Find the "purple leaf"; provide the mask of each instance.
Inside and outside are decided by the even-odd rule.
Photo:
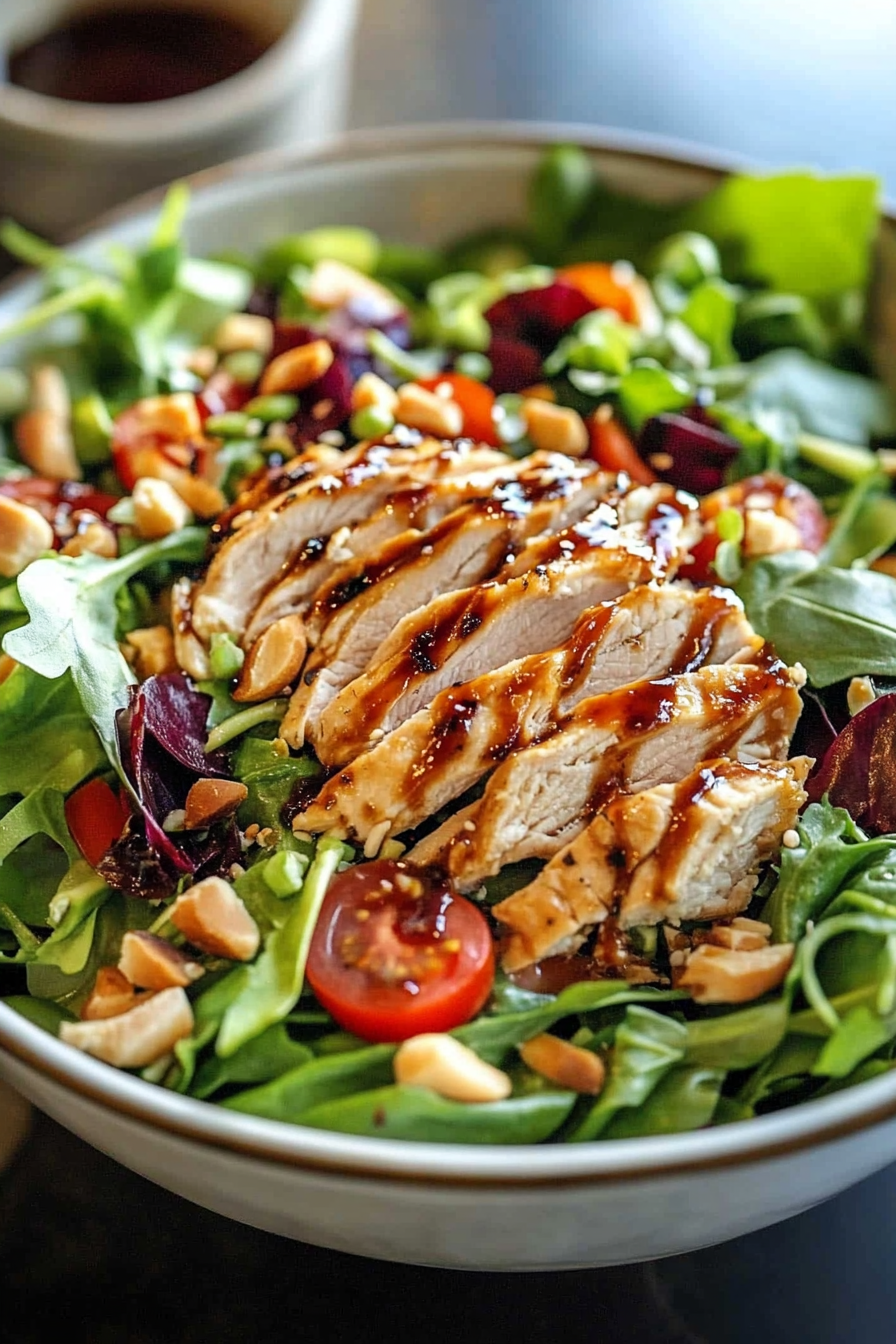
[[[547,286],[508,294],[486,310],[485,316],[494,334],[513,338],[535,348],[544,357],[554,349],[560,338],[570,327],[587,313],[594,310],[595,305],[577,289],[562,281],[556,280]]]
[[[696,407],[681,413],[668,412],[653,417],[644,424],[638,439],[639,453],[662,480],[698,495],[709,493],[723,486],[727,469],[740,452],[740,446],[735,440],[713,425],[702,408]]]
[[[828,749],[820,765],[806,786],[810,801],[819,801],[826,793],[834,805],[845,808],[861,828],[873,834],[896,832],[896,694],[888,694],[878,698],[849,721]]]
[[[211,698],[193,688],[182,672],[150,677],[141,685],[138,696],[142,704],[145,728],[168,753],[183,765],[201,775],[230,777],[228,755],[224,750],[206,754],[203,747],[209,733],[206,727]]]

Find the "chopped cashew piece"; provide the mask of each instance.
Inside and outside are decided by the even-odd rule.
[[[456,401],[439,395],[414,383],[407,383],[398,388],[395,410],[396,420],[406,426],[440,438],[453,439],[461,435],[463,428],[463,411]]]
[[[141,682],[151,676],[177,672],[178,668],[172,632],[167,626],[159,625],[130,631],[125,637],[126,655],[128,650],[132,651],[134,668]]]
[[[112,559],[118,555],[118,545],[116,535],[113,529],[100,519],[94,519],[81,526],[75,534],[62,548],[61,554],[76,557],[83,554],[94,554],[103,558]]]
[[[694,1001],[701,1004],[724,1003],[740,1003],[750,1001],[775,988],[783,981],[793,960],[794,944],[778,944],[759,949],[740,951],[704,943],[698,946],[686,959],[684,971],[677,977],[676,987],[689,989]]]
[[[6,496],[0,496],[0,575],[7,578],[16,577],[28,564],[53,548],[54,538],[53,528],[40,512],[30,506]]]
[[[606,1073],[604,1064],[600,1057],[591,1051],[575,1045],[561,1038],[545,1033],[533,1038],[519,1046],[519,1052],[523,1060],[529,1068],[561,1087],[590,1095],[597,1095],[603,1088]]]
[[[511,1094],[511,1080],[505,1073],[484,1061],[466,1046],[449,1034],[427,1033],[405,1040],[398,1048],[394,1060],[394,1072],[397,1083],[429,1088],[445,1098],[465,1102],[489,1102],[503,1100]]]
[[[400,313],[403,307],[394,294],[384,286],[357,270],[339,261],[327,259],[316,262],[303,296],[311,306],[322,309],[330,309],[343,307],[352,302],[365,302],[376,307],[376,311],[383,316]]]
[[[853,717],[874,702],[876,695],[872,679],[866,676],[852,678],[847,691],[847,702],[849,713]]]
[[[803,542],[799,530],[793,522],[768,508],[753,508],[748,503],[744,515],[744,528],[743,551],[745,556],[752,558],[775,554],[787,551],[801,549]]]
[[[30,398],[29,405],[32,410],[45,411],[66,422],[71,414],[71,399],[66,379],[60,368],[55,365],[47,364],[34,367],[30,376]]]
[[[142,930],[125,932],[122,940],[118,968],[130,983],[140,988],[158,990],[177,986],[185,987],[205,974],[203,968],[165,940],[151,933]]]
[[[221,877],[207,877],[176,898],[168,913],[170,920],[192,945],[211,955],[221,956],[238,961],[251,961],[259,948],[260,936],[258,926],[233,887]]]
[[[744,917],[739,917],[726,924],[720,924],[713,927],[706,936],[706,940],[715,945],[738,951],[746,951],[757,950],[768,946],[772,930],[770,925]]]
[[[258,391],[263,395],[297,392],[302,391],[323,376],[332,365],[334,358],[333,348],[327,340],[320,338],[285,351],[273,359],[262,373]]]
[[[81,1009],[80,1018],[87,1021],[102,1020],[123,1014],[144,1000],[153,991],[138,991],[117,966],[103,966],[98,970],[93,989]]]
[[[521,413],[526,425],[528,435],[536,449],[552,452],[562,452],[569,456],[580,457],[586,453],[589,443],[588,430],[582,417],[573,409],[552,404],[539,398],[527,398],[522,402]]]
[[[76,455],[70,424],[67,419],[48,409],[31,409],[19,416],[15,423],[14,434],[17,448],[24,462],[38,475],[54,480],[62,481],[79,480],[82,474]]]
[[[101,1020],[61,1023],[59,1034],[63,1041],[115,1067],[130,1069],[142,1068],[164,1055],[180,1040],[191,1034],[194,1024],[192,1008],[184,990],[178,987],[163,990],[150,996],[125,1013]]]
[[[304,661],[307,645],[303,619],[298,614],[292,614],[280,618],[265,629],[250,649],[232,696],[238,702],[254,702],[266,700],[282,691],[298,675]]]
[[[140,399],[132,409],[141,431],[148,434],[155,432],[177,442],[185,442],[202,434],[202,424],[195,396],[188,391],[150,396]]]
[[[225,317],[216,328],[213,338],[213,345],[218,353],[223,354],[250,351],[267,356],[273,347],[274,329],[272,321],[265,316],[245,313],[232,313]]]
[[[191,787],[186,797],[184,825],[186,830],[205,828],[235,812],[248,795],[247,786],[239,781],[215,778],[200,778]]]
[[[188,525],[192,520],[192,512],[173,486],[159,479],[143,477],[136,481],[132,492],[136,529],[140,536],[146,539],[159,539]]]
[[[371,372],[364,372],[354,385],[351,396],[351,405],[353,411],[374,407],[381,408],[394,416],[398,406],[398,394],[385,380]]]

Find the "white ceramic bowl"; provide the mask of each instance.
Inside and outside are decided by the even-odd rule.
[[[76,1052],[0,1005],[0,1074],[61,1123],[130,1168],[193,1201],[246,1223],[313,1243],[379,1258],[441,1266],[497,1270],[589,1267],[656,1257],[718,1242],[799,1213],[896,1159],[896,1073],[768,1117],[685,1135],[557,1147],[483,1148],[373,1140],[315,1131],[243,1115],[164,1091]],[[592,145],[599,169],[616,185],[654,196],[687,195],[709,188],[723,167],[686,151],[634,137],[578,129],[464,126],[350,137],[323,150],[262,158],[198,177],[190,219],[190,242],[199,252],[258,245],[288,230],[337,222],[366,224],[395,239],[434,243],[470,228],[520,218],[527,180],[541,145],[561,137]],[[149,233],[155,202],[143,202],[89,236],[80,250],[93,252],[111,239],[129,243]],[[37,285],[27,280],[0,297],[0,321],[33,300]],[[886,279],[886,292],[896,294],[896,279]]]

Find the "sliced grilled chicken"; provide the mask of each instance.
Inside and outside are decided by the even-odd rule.
[[[242,526],[219,546],[205,576],[193,591],[190,621],[193,634],[205,644],[215,632],[226,631],[241,637],[264,592],[299,555],[308,551],[310,560],[318,558],[322,540],[374,513],[399,488],[501,465],[504,455],[463,441],[451,445],[433,439],[412,449],[373,444],[349,467],[307,480],[260,506]]]
[[[547,650],[568,638],[581,612],[599,602],[611,600],[639,584],[672,572],[688,542],[690,513],[678,514],[681,549],[676,557],[664,541],[662,562],[641,522],[615,525],[625,505],[624,498],[618,508],[603,502],[587,518],[555,535],[559,558],[516,577],[461,590],[439,598],[403,619],[375,654],[368,670],[349,684],[334,698],[314,724],[308,723],[308,735],[325,766],[334,767],[356,758],[379,734],[388,732],[427,704],[445,687],[473,678],[520,657]]]
[[[591,509],[607,478],[594,474],[587,480],[513,481],[487,499],[454,511],[427,532],[408,531],[384,546],[367,561],[344,567],[345,578],[327,585],[318,594],[305,622],[310,637],[320,639],[305,668],[301,683],[293,695],[280,732],[294,745],[304,740],[306,721],[316,721],[334,697],[363,671],[400,620],[438,597],[488,578],[528,536],[554,526],[562,528]]]
[[[779,851],[784,831],[793,825],[806,796],[802,786],[811,762],[805,756],[782,764],[741,762],[722,758],[702,764],[677,784],[667,784],[616,799],[573,841],[553,857],[534,881],[492,908],[509,932],[502,965],[511,972],[547,957],[576,950],[592,927],[614,913],[621,929],[668,920],[709,920],[736,915],[746,908],[756,884],[760,866]]]
[[[789,669],[767,652],[754,664],[707,667],[693,673],[647,681],[583,701],[550,738],[511,755],[490,778],[482,798],[461,821],[454,817],[421,843],[410,855],[418,864],[436,862],[450,873],[461,890],[472,890],[507,864],[531,857],[550,858],[574,839],[616,792],[635,792],[678,781],[702,761],[727,754],[742,760],[784,760],[802,706],[798,692],[806,677],[801,668]]]
[[[763,641],[750,628],[738,599],[719,590],[699,590],[674,584],[640,586],[613,602],[588,609],[577,622],[569,641],[549,652],[516,660],[469,682],[449,688],[330,780],[298,824],[314,832],[336,826],[366,842],[372,833],[381,838],[413,828],[466,791],[510,753],[541,739],[582,700],[615,689],[626,682],[693,670],[705,664],[747,660],[756,655]]]
[[[357,578],[367,563],[377,564],[377,550],[405,534],[420,533],[438,524],[446,516],[469,502],[499,496],[506,498],[508,509],[517,494],[541,492],[547,497],[583,493],[582,513],[589,511],[584,499],[589,492],[595,500],[608,491],[616,479],[590,463],[579,463],[555,454],[537,454],[521,463],[505,457],[499,465],[401,490],[390,496],[376,513],[350,527],[343,527],[328,539],[320,539],[320,556],[310,565],[301,555],[282,579],[269,589],[250,620],[243,643],[248,647],[266,627],[284,615],[305,612],[313,599],[317,610],[308,627],[309,647],[316,643],[328,618],[327,593]]]

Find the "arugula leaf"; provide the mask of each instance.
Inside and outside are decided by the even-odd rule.
[[[686,1028],[673,1018],[662,1016],[642,1006],[631,1005],[616,1031],[608,1079],[598,1099],[570,1135],[571,1142],[592,1140],[601,1136],[620,1110],[640,1107],[669,1070],[684,1059],[687,1040]]]
[[[793,413],[802,431],[849,444],[865,444],[872,438],[896,432],[896,416],[892,397],[882,384],[858,374],[835,368],[796,349],[783,349],[767,353],[747,365],[748,380],[741,399],[751,417],[761,410]]]
[[[781,657],[789,663],[801,662],[814,685],[821,688],[856,675],[891,676],[896,662],[896,584],[890,576],[866,569],[841,569],[821,564],[809,552],[793,551],[750,561],[736,587],[752,626],[774,645]]]
[[[202,528],[186,528],[112,561],[91,555],[37,560],[19,576],[19,591],[30,618],[29,623],[5,635],[2,650],[44,678],[55,679],[70,671],[82,703],[95,728],[110,760],[119,768],[115,728],[115,712],[127,704],[127,688],[135,679],[116,642],[117,613],[116,594],[127,582],[148,567],[162,561],[196,562],[203,557],[206,534]]]
[[[880,186],[876,179],[865,177],[823,178],[803,171],[763,177],[740,175],[727,178],[712,192],[686,209],[679,226],[707,234],[721,249],[726,273],[738,279],[760,280],[773,289],[817,298],[847,290],[865,290],[869,275],[871,248],[878,223]]]
[[[680,1133],[704,1127],[710,1123],[718,1102],[726,1071],[722,1068],[712,1069],[691,1065],[677,1065],[662,1078],[641,1106],[619,1111],[604,1132],[604,1139],[641,1137],[658,1134]]]
[[[576,1098],[573,1092],[545,1091],[496,1102],[468,1103],[448,1100],[425,1088],[392,1085],[317,1105],[296,1117],[304,1125],[339,1132],[413,1141],[479,1144],[529,1144],[542,1142],[557,1130],[569,1113]]]
[[[891,857],[896,846],[893,836],[868,840],[844,809],[834,807],[825,801],[810,804],[797,824],[800,843],[796,849],[782,849],[777,883],[762,913],[762,918],[772,925],[774,942],[796,942],[805,934],[807,922],[820,919],[842,888],[851,885],[856,876],[879,860]]]
[[[226,1008],[216,1044],[216,1053],[222,1060],[232,1056],[241,1046],[272,1024],[283,1020],[296,1003],[302,990],[306,962],[314,927],[330,881],[347,852],[342,842],[324,837],[318,844],[316,853],[301,890],[289,903],[289,912],[284,922],[269,933],[261,954],[251,966],[242,993]]]

